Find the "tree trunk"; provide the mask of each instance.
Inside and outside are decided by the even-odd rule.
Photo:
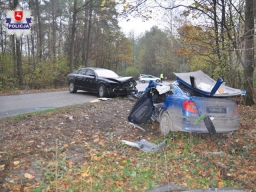
[[[82,52],[82,65],[85,66],[86,66],[86,52],[87,38],[88,26],[87,28],[88,24],[88,9],[85,9],[84,12],[84,30],[83,28],[84,32],[83,31],[84,35],[83,37]]]
[[[16,59],[17,61],[16,57],[17,59],[16,55],[16,51],[15,40],[15,36],[13,35],[11,36],[12,48],[12,55],[13,69],[13,77],[16,78],[17,76],[17,66]]]
[[[38,57],[37,60],[39,57],[39,61],[41,61],[42,57],[42,31],[41,22],[41,18],[39,8],[39,0],[36,0],[36,7],[37,19],[38,25],[38,29],[37,33],[38,31],[37,47],[38,52],[37,53]]]
[[[243,65],[244,69],[244,80],[245,78],[244,86],[247,92],[245,102],[246,105],[252,105],[254,104],[253,95],[253,82],[254,62],[254,28],[253,3],[254,0],[246,0],[245,7],[245,32],[244,36],[245,44],[245,56]]]
[[[52,8],[52,47],[51,45],[52,49],[52,59],[55,64],[56,61],[56,19],[55,8],[56,10],[55,5],[55,1],[52,0],[51,2]]]
[[[86,43],[87,41],[86,50],[86,58],[85,67],[88,67],[89,65],[89,59],[90,43],[90,35],[91,31],[92,19],[92,8],[93,4],[92,6],[92,1],[90,1],[89,10],[89,19],[88,26],[87,35],[87,39]]]
[[[28,64],[31,65],[32,64],[31,59],[31,50],[30,49],[31,47],[30,43],[29,36],[26,37],[27,43],[27,52]]]
[[[219,37],[218,24],[217,17],[218,19],[217,12],[217,2],[218,1],[214,0],[213,1],[214,22],[215,38],[215,51],[218,57],[218,58],[220,62],[221,57],[220,52]]]
[[[71,74],[73,72],[74,58],[73,59],[74,55],[74,48],[75,34],[76,28],[77,12],[77,0],[74,0],[73,12],[72,21],[72,25],[70,39],[70,59],[69,57],[70,70]]]

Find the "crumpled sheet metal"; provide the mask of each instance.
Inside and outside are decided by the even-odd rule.
[[[170,91],[170,84],[169,86],[165,85],[157,85],[156,88],[158,92],[160,95],[166,93]]]
[[[224,97],[231,96],[240,95],[245,91],[243,90],[237,89],[230,87],[226,86],[224,82],[222,83],[220,82],[221,84],[215,92],[214,90],[214,95],[211,95],[212,90],[215,86],[217,82],[209,76],[202,71],[200,70],[198,71],[182,73],[173,73],[176,75],[177,79],[177,81],[192,88],[191,79],[191,77],[194,77],[195,82],[195,86],[194,90],[206,96],[213,96]]]
[[[167,140],[165,140],[159,144],[157,145],[151,142],[144,139],[141,139],[141,140],[134,142],[124,140],[120,140],[123,141],[121,142],[132,147],[137,148],[145,152],[150,152],[155,153],[163,150],[165,147],[167,143]]]
[[[234,188],[228,187],[226,188],[212,188],[202,189],[198,189],[186,191],[184,192],[212,192],[216,191],[221,192],[245,192],[245,190],[237,188]]]
[[[229,187],[225,188],[211,188],[201,189],[189,190],[185,188],[174,184],[170,182],[160,185],[148,190],[145,191],[148,192],[168,192],[175,191],[192,192],[212,192],[216,191],[221,192],[242,192],[246,191],[242,189]]]
[[[130,122],[128,123],[133,126],[135,128],[137,128],[145,132],[145,129],[144,129],[138,125]]]
[[[151,189],[145,191],[148,192],[163,192],[178,191],[185,191],[188,189],[174,184],[170,182],[167,183],[163,184],[162,184]]]

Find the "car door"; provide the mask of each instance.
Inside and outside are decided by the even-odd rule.
[[[86,78],[85,74],[86,76],[86,69],[80,69],[77,74],[75,78],[75,82],[76,86],[83,89],[85,87],[84,82]]]
[[[137,124],[146,123],[151,118],[153,110],[153,103],[152,98],[150,95],[150,90],[147,90],[142,96],[135,104],[132,109],[128,117],[128,121],[132,123]]]
[[[87,69],[86,72],[86,77],[85,81],[86,87],[88,90],[95,91],[97,89],[96,80],[96,76],[95,72],[91,69]]]
[[[149,75],[149,80],[151,80],[155,81],[155,77],[151,75]]]
[[[145,75],[144,77],[143,75],[143,79],[145,82],[149,82],[150,78],[149,80],[149,75]]]

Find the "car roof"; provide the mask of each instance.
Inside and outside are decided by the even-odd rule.
[[[86,69],[99,70],[112,70],[110,69],[103,68],[93,67],[84,67],[79,69]]]

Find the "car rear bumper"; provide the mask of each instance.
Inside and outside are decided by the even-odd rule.
[[[197,124],[195,125],[196,120],[197,122],[198,117],[191,117],[177,116],[172,119],[175,131],[192,132],[205,133],[209,133],[207,128],[203,120],[202,120]],[[232,132],[236,131],[239,125],[239,117],[235,118],[214,118],[212,121],[213,124],[217,133],[225,133]]]

